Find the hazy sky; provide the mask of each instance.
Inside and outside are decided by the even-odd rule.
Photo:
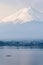
[[[0,19],[3,17],[7,16],[13,13],[21,8],[29,7],[31,7],[29,6],[34,7],[42,11],[43,13],[43,0],[0,0]]]

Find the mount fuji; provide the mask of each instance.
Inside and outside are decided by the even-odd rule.
[[[20,39],[25,39],[23,40],[32,39],[43,39],[43,12],[40,11],[35,8],[28,7],[30,8],[23,8],[18,11],[15,13],[9,16],[5,17],[4,18],[0,20],[0,40],[14,40],[17,39],[15,40]]]
[[[4,18],[0,20],[0,22],[11,22],[15,23],[19,22],[20,23],[24,23],[28,21],[29,22],[34,20],[37,21],[43,21],[43,12],[39,11],[35,8],[30,7],[28,8],[23,8],[19,10],[13,14],[9,16],[5,17]]]

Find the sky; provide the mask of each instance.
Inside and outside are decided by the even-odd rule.
[[[0,0],[0,19],[4,17],[8,16],[14,13],[19,10],[19,9],[28,7],[32,7],[36,8],[42,12],[43,12],[43,0]]]

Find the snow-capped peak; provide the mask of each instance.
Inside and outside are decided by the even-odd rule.
[[[21,23],[25,23],[25,22],[33,20],[32,16],[30,14],[30,7],[28,8],[23,8],[18,11],[15,13],[9,16],[5,17],[0,21],[5,22],[12,22],[17,23],[17,22]]]
[[[1,21],[2,22],[9,22],[18,23],[16,22],[22,23],[29,22],[34,20],[43,21],[43,13],[38,10],[35,8],[30,7],[28,8],[23,8],[18,10],[18,11],[11,15],[3,18]]]

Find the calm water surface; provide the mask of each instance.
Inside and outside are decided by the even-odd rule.
[[[5,47],[2,49],[0,49],[0,65],[43,65],[43,49],[21,49],[23,48],[18,49],[14,48],[9,48]]]

